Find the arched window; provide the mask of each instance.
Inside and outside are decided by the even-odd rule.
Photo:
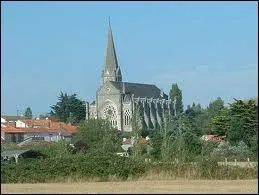
[[[96,113],[97,112],[93,111],[91,112],[90,113],[90,118],[92,119],[96,119],[97,117],[96,118]]]
[[[130,110],[128,109],[126,109],[124,113],[124,125],[127,126],[130,124]]]

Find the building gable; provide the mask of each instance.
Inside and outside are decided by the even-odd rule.
[[[117,82],[106,82],[105,84],[101,86],[98,92],[99,95],[110,95],[119,94],[121,93],[120,84]],[[114,84],[117,83],[119,84]]]

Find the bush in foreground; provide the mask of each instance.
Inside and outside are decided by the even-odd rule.
[[[79,154],[69,156],[41,159],[24,159],[19,160],[18,164],[13,163],[5,164],[1,164],[1,183],[25,183],[48,182],[53,182],[57,180],[65,180],[68,178],[73,178],[85,180],[93,179],[97,178],[101,181],[107,181],[111,177],[121,180],[125,180],[129,177],[135,178],[141,176],[145,172],[145,168],[144,164],[136,160],[129,158],[121,157],[114,154],[99,155],[98,153],[85,154],[87,155]]]

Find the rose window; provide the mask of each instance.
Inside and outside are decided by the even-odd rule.
[[[116,110],[113,106],[109,105],[108,104],[104,110],[104,114],[105,118],[110,119],[116,119]]]
[[[117,126],[117,114],[116,109],[115,107],[111,105],[107,105],[104,110],[103,112],[104,118],[108,119],[112,124],[113,126]]]

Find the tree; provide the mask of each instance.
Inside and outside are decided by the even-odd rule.
[[[172,119],[167,111],[166,113],[165,111],[165,118],[164,116],[163,126],[161,130],[162,137],[161,150],[161,156],[163,161],[168,161],[170,158],[169,151],[170,153],[169,138],[169,133],[172,128]]]
[[[76,117],[74,116],[73,115],[70,111],[69,117],[67,118],[67,122],[72,124],[76,123]]]
[[[230,105],[230,116],[229,129],[226,136],[227,140],[230,141],[231,144],[235,144],[241,141],[244,141],[246,145],[250,147],[254,145],[254,140],[256,140],[256,136],[258,135],[258,107],[256,104],[255,100],[244,101],[240,100],[234,99],[236,101],[231,104]]]
[[[211,133],[215,134],[220,135],[224,134],[224,129],[226,129],[226,127],[223,127],[224,122],[227,122],[227,119],[225,115],[227,114],[227,110],[221,110],[225,108],[224,105],[224,101],[219,97],[217,97],[217,99],[209,103],[209,106],[207,107],[207,111],[209,119],[209,129],[207,133]]]
[[[193,103],[192,108],[189,104],[187,107],[187,108],[184,113],[184,116],[187,120],[190,127],[194,133],[198,136],[199,136],[203,135],[206,130],[208,121],[207,119],[206,112],[205,110],[201,108],[200,104],[195,105],[195,103]]]
[[[229,128],[229,120],[230,122],[229,110],[228,108],[224,108],[222,109],[221,109],[220,113],[212,118],[212,124],[211,122],[212,126],[211,133],[213,133],[215,135],[225,135],[227,131]]]
[[[50,117],[50,114],[48,113],[44,114],[40,114],[39,117],[41,119],[45,119]]]
[[[66,93],[61,92],[60,96],[58,97],[58,101],[56,104],[56,105],[51,106],[51,111],[50,113],[51,117],[59,120],[64,122],[68,122],[79,123],[80,121],[85,119],[86,113],[85,106],[85,102],[79,99],[78,99],[76,94],[70,95],[69,95]]]
[[[139,106],[136,106],[135,109],[132,119],[132,129],[134,140],[133,148],[132,149],[132,153],[134,158],[138,158],[141,154],[141,147],[139,142],[139,138],[141,138],[141,133],[143,129],[143,125],[141,116],[140,115],[140,110]]]
[[[161,159],[161,146],[163,141],[163,137],[162,133],[158,130],[155,130],[151,132],[150,137],[152,150],[151,151],[151,155],[154,159],[159,160]]]
[[[79,126],[79,131],[75,136],[73,140],[79,147],[85,151],[92,152],[111,153],[122,151],[121,144],[121,139],[119,135],[119,132],[113,127],[112,126],[109,121],[101,119],[89,119],[89,120],[81,122]]]
[[[221,109],[225,108],[224,107],[224,101],[219,97],[217,97],[217,99],[211,102],[210,103],[208,107],[208,113],[211,118],[215,116],[220,114]]]
[[[174,106],[174,103],[175,103],[175,110],[174,109],[173,107],[173,112],[175,111],[176,114],[177,115],[183,112],[183,108],[182,95],[182,91],[179,89],[177,84],[175,83],[176,84],[172,84],[172,87],[169,94],[171,100]],[[177,102],[173,102],[175,101]]]
[[[27,107],[25,111],[24,115],[26,119],[32,119],[32,111],[30,107]]]

